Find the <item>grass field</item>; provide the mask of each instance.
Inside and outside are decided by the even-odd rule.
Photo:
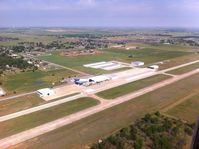
[[[34,94],[29,95],[16,98],[8,100],[1,101],[0,99],[0,116],[1,116],[12,113],[16,112],[30,108],[51,102],[59,100],[79,94],[80,93],[75,93],[65,96],[61,97],[48,101],[46,101],[39,97],[38,95]]]
[[[139,60],[145,62],[145,64],[155,63],[156,62],[165,60],[182,56],[190,54],[190,52],[174,51],[163,50],[148,48],[144,48],[144,49],[135,50],[131,50],[111,49],[104,49],[102,54],[85,56],[69,57],[60,56],[58,53],[53,53],[52,55],[44,56],[40,57],[41,59],[55,63],[65,66],[73,68],[79,70],[89,73],[94,74],[104,73],[109,71],[98,70],[98,69],[87,68],[83,67],[83,64],[93,63],[96,62],[114,60],[126,62],[130,63],[130,62]],[[134,57],[130,58],[129,59],[129,55],[131,55]]]
[[[171,109],[169,109],[166,113],[173,116],[177,117],[190,122],[196,122],[197,119],[199,115],[199,93],[189,98],[185,101],[178,105],[177,105]]]
[[[194,63],[196,64],[193,64],[180,68],[170,71],[166,72],[168,73],[178,75],[191,71],[195,69],[199,69],[199,63]]]
[[[163,64],[157,64],[161,67],[158,69],[162,70],[165,69],[179,65],[194,61],[199,59],[199,54],[194,54],[196,53],[188,55],[187,55],[179,57],[164,61]]]
[[[98,101],[94,99],[86,97],[82,98],[80,98],[76,100],[72,101],[59,105],[43,110],[26,115],[0,123],[0,138],[1,138],[29,129],[40,125],[54,120],[70,114],[87,108],[98,104]]]
[[[43,100],[35,94],[31,94],[33,95],[29,95],[21,97],[20,97],[13,99],[8,100],[0,101],[0,116],[8,114],[22,110],[30,108],[44,103],[45,101]]]
[[[55,82],[59,81],[63,78],[67,78],[67,77],[76,75],[76,73],[72,72],[72,71],[60,69],[61,70],[43,71],[39,71],[31,72],[33,71],[27,72],[23,72],[11,75],[7,75],[3,77],[0,77],[0,82],[2,82],[2,86],[5,91],[6,89],[7,94],[13,94],[14,90],[17,93],[32,91],[36,90],[41,88],[48,87],[52,86],[52,83]]]
[[[170,78],[169,76],[163,75],[157,75],[155,76],[154,76],[140,80],[126,84],[113,88],[97,93],[97,95],[103,98],[108,99],[113,99],[121,96],[132,92],[148,86],[163,80]]]
[[[67,126],[61,128],[51,132],[28,141],[18,146],[20,148],[24,147],[29,148],[37,149],[38,148],[44,149],[45,148],[51,149],[55,148],[64,149],[82,149],[86,145],[95,142],[99,139],[103,137],[108,136],[119,129],[129,125],[129,124],[134,122],[137,119],[141,117],[146,113],[159,110],[172,104],[178,100],[182,98],[194,90],[199,89],[199,74],[193,76],[164,87],[152,92],[139,97],[132,100],[111,108],[98,113]]]

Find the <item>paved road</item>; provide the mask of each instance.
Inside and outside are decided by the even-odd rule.
[[[199,69],[196,69],[196,70],[189,72],[185,74],[174,77],[167,80],[162,81],[153,85],[139,90],[121,97],[114,99],[116,100],[111,100],[107,102],[102,103],[99,105],[86,109],[81,111],[62,118],[48,123],[42,125],[23,132],[17,134],[12,136],[10,136],[1,140],[0,141],[0,147],[1,149],[11,147],[9,146],[15,145],[38,136],[54,130],[63,126],[67,125],[84,118],[104,110],[120,104],[127,101],[132,100],[132,99],[140,96],[165,86],[180,80],[191,76],[197,73],[199,73]]]
[[[199,62],[199,60],[195,60],[197,61],[194,61],[187,63],[176,66],[166,69],[159,71],[161,73],[168,72],[169,71],[183,67],[193,64],[194,64]]]
[[[24,110],[14,113],[3,116],[0,117],[0,122],[1,122],[15,118],[25,115],[42,110],[44,110],[44,109],[59,105],[69,101],[77,99],[81,97],[88,96],[95,98],[101,102],[106,102],[106,100],[102,100],[104,99],[98,97],[94,95],[95,93],[99,92],[124,84],[134,81],[139,80],[144,78],[149,77],[156,74],[156,72],[152,72],[152,73],[141,75],[137,76],[137,77],[135,76],[133,80],[129,80],[123,81],[125,80],[119,81],[115,81],[112,83],[109,82],[108,84],[105,82],[100,85],[92,86],[88,88],[89,87],[83,87],[81,90],[82,93],[78,95],[66,98],[56,101],[48,103],[38,106]],[[91,92],[87,92],[88,89],[92,89]]]
[[[21,97],[28,95],[30,95],[36,93],[36,91],[32,91],[34,92],[31,92],[19,94],[12,96],[1,98],[0,97],[0,101],[8,100],[16,98]]]
[[[73,69],[69,67],[66,67],[66,66],[60,65],[55,63],[57,63],[49,62],[50,61],[42,60],[44,62],[51,64],[51,65],[57,66],[57,67],[64,68],[64,69],[67,69],[77,73],[84,75],[91,75],[86,73],[78,70],[80,70]],[[30,58],[38,60],[38,58],[36,58],[35,56],[28,56]],[[39,60],[41,60],[40,58]],[[27,57],[27,56],[26,56]]]
[[[1,122],[15,118],[25,115],[35,112],[48,108],[62,104],[70,101],[75,100],[82,97],[86,97],[85,96],[84,94],[79,94],[74,96],[73,96],[62,99],[52,102],[38,106],[31,108],[21,111],[10,114],[3,116],[0,117],[0,122]]]
[[[75,69],[72,69],[72,68],[61,65],[53,63],[48,61],[42,60],[42,61],[50,64],[56,66],[66,69],[70,70],[77,73],[84,75],[91,75],[89,74]]]
[[[129,80],[115,81],[112,83],[107,84],[105,81],[104,83],[106,83],[106,85],[102,85],[102,86],[97,85],[89,87],[87,87],[87,90],[91,89],[91,91],[90,92],[86,92],[86,89],[84,89],[81,91],[85,94],[89,94],[91,95],[96,93],[99,92],[121,85],[134,81],[138,80],[152,76],[159,74],[165,74],[165,72],[179,68],[192,64],[199,62],[199,60],[191,62],[190,63],[184,64],[177,66],[164,70],[158,71],[136,76],[133,77],[133,79],[129,78]],[[54,106],[58,105],[62,103],[67,102],[67,101],[68,98],[60,101],[57,101],[43,105],[36,107],[35,107],[25,110],[14,113],[0,117],[0,122],[1,122],[14,118],[28,114]],[[1,99],[4,100],[12,99],[14,98],[23,96],[35,93],[36,92],[29,92],[31,93],[27,93],[14,96]],[[79,98],[79,96],[75,96],[71,98],[73,99],[72,100]],[[70,99],[69,100],[70,102]]]
[[[152,76],[158,74],[163,74],[169,71],[180,68],[186,66],[199,62],[199,60],[198,60],[184,64],[169,68],[164,70],[158,71],[156,71],[158,72],[144,77],[147,77]],[[13,96],[2,98],[1,97],[0,101],[12,99],[19,97],[25,96],[31,94],[35,93],[37,91],[33,91],[33,92],[26,93]],[[63,68],[68,69],[81,74],[85,75],[89,75],[89,74],[76,70],[60,65],[46,61],[43,61],[54,65],[56,65]],[[142,78],[137,78],[137,79],[135,78],[134,80],[130,80],[131,82],[137,80]],[[101,91],[109,88],[105,86],[105,89],[101,89]],[[124,82],[123,84],[128,83],[129,82]],[[118,85],[122,85],[122,84],[118,84]]]

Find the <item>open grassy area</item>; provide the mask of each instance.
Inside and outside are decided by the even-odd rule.
[[[163,64],[157,64],[161,67],[158,69],[162,70],[165,69],[179,65],[194,61],[199,59],[199,54],[194,53],[194,54],[187,55],[179,57],[174,58],[169,60],[164,61]]]
[[[166,72],[168,73],[178,75],[191,71],[195,69],[199,69],[199,63],[194,63],[196,64],[193,64],[180,68],[170,71]]]
[[[158,75],[154,76],[140,80],[126,84],[113,88],[97,93],[97,95],[103,98],[108,99],[113,99],[121,96],[132,92],[140,89],[146,87],[163,80],[170,78],[169,76],[163,75]]]
[[[31,72],[23,72],[15,74],[9,75],[4,76],[0,77],[0,82],[2,82],[2,86],[5,91],[6,89],[7,94],[13,94],[14,90],[17,93],[32,91],[42,88],[47,87],[51,87],[53,82],[55,82],[59,81],[63,78],[67,78],[67,77],[76,75],[77,74],[73,72],[68,70],[60,69],[59,70],[45,71],[39,71],[39,70],[34,72],[30,71]]]
[[[26,109],[36,106],[37,106],[44,103],[45,101],[43,100],[35,94],[31,94],[33,95],[29,95],[21,97],[20,97],[13,99],[8,100],[0,101],[0,116],[12,113]]]
[[[98,69],[86,68],[82,66],[85,64],[92,63],[96,62],[114,60],[126,62],[130,63],[130,62],[139,60],[140,61],[144,61],[146,65],[147,64],[154,63],[156,62],[165,60],[182,56],[190,54],[190,52],[174,51],[166,50],[162,50],[150,48],[142,48],[144,49],[133,50],[113,49],[104,49],[102,54],[95,55],[83,56],[69,57],[61,56],[57,53],[53,53],[52,55],[44,56],[40,57],[41,59],[72,68],[83,71],[88,73],[95,74],[104,73],[109,71],[102,70]],[[132,58],[129,57],[129,55],[132,55]]]
[[[110,135],[119,129],[129,125],[130,123],[135,122],[135,120],[141,117],[145,114],[150,112],[159,110],[172,104],[178,100],[182,98],[191,92],[199,87],[199,73],[189,78],[184,79],[167,86],[161,88],[152,92],[139,97],[132,100],[111,108],[103,111],[71,124],[46,134],[45,134],[21,144],[19,147],[23,147],[36,149],[39,148],[43,149],[46,148],[51,149],[55,148],[64,149],[82,149],[86,145],[97,141],[97,140]]]
[[[49,101],[46,101],[39,97],[38,95],[34,94],[24,96],[8,100],[1,101],[0,99],[0,116],[1,116],[12,113],[16,112],[30,108],[51,102],[58,100],[59,100],[79,94],[80,93],[75,93],[65,96],[60,97]]]
[[[72,101],[43,110],[26,115],[0,123],[0,138],[1,138],[29,129],[40,125],[57,119],[76,112],[87,108],[98,104],[98,101],[94,99],[86,97],[82,98],[80,98],[76,100]]]
[[[177,105],[171,109],[168,110],[167,113],[168,114],[182,119],[190,122],[196,122],[197,119],[199,115],[199,93],[189,98],[185,101],[178,105]]]

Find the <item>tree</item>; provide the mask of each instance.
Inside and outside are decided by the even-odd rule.
[[[184,129],[186,133],[190,136],[192,136],[193,132],[193,131],[190,127],[186,126],[188,127],[184,127],[186,128]]]
[[[130,129],[131,128],[127,127],[120,130],[120,136],[123,137],[127,138],[127,139],[131,136]]]
[[[140,138],[136,139],[136,140],[134,144],[134,148],[137,149],[142,149],[143,145],[143,139]]]

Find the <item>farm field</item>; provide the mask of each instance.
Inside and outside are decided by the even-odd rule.
[[[53,82],[56,82],[62,80],[62,78],[66,78],[70,76],[74,76],[78,74],[68,70],[60,69],[61,70],[43,71],[39,71],[39,70],[34,72],[30,71],[31,72],[23,72],[11,75],[8,75],[0,77],[0,82],[2,82],[2,86],[5,91],[6,91],[8,95],[15,93],[13,92],[19,93],[37,90],[38,89],[46,87],[51,87]]]
[[[93,74],[106,73],[110,71],[105,71],[96,69],[88,68],[83,67],[84,64],[95,63],[93,62],[110,61],[112,60],[125,62],[129,63],[133,61],[137,61],[137,60],[146,62],[145,63],[145,64],[149,64],[169,59],[191,54],[189,53],[191,52],[175,51],[162,50],[149,48],[143,48],[145,49],[133,50],[113,49],[104,49],[102,54],[85,56],[67,57],[61,56],[57,53],[56,52],[51,55],[46,56],[42,56],[39,58],[48,61],[65,66],[79,70],[89,73]],[[131,56],[133,57],[128,57]]]
[[[190,46],[186,46],[177,44],[173,45],[172,44],[168,45],[164,44],[151,45],[143,44],[144,47],[152,48],[157,49],[164,50],[179,51],[190,52],[196,50],[194,49],[199,49],[199,47]]]
[[[141,117],[147,113],[156,111],[166,107],[170,105],[184,97],[189,94],[194,90],[198,89],[199,85],[199,73],[189,78],[184,79],[167,86],[161,88],[157,90],[134,99],[98,113],[67,126],[61,128],[46,134],[30,140],[23,143],[14,147],[23,147],[36,149],[39,148],[55,148],[74,149],[72,148],[78,149],[82,149],[84,146],[96,141],[101,138],[111,134],[120,129],[132,123],[137,119]]]
[[[43,110],[26,115],[13,119],[5,121],[0,123],[0,132],[1,130],[0,138],[1,138],[29,129],[40,125],[54,120],[73,113],[87,108],[98,104],[98,101],[94,99],[86,97],[82,98],[80,98],[76,100],[72,101]]]
[[[168,110],[166,113],[170,115],[174,116],[192,123],[196,122],[197,119],[199,114],[199,91],[198,94],[196,94],[190,97],[183,102]]]
[[[132,92],[148,86],[156,83],[163,80],[170,78],[169,76],[163,75],[158,75],[154,76],[140,80],[126,84],[113,88],[97,93],[97,95],[103,98],[108,99],[113,99],[121,96]]]
[[[8,100],[0,101],[0,116],[1,116],[12,113],[22,110],[27,109],[32,107],[37,106],[44,103],[45,101],[39,97],[39,96],[35,94],[30,94],[32,95],[28,95],[26,96],[20,97],[13,99]]]
[[[191,71],[195,69],[199,69],[199,63],[194,63],[196,64],[193,64],[180,68],[170,71],[166,72],[169,73],[173,74],[178,75]]]
[[[44,36],[46,35],[41,36],[30,34],[25,34],[15,33],[9,32],[11,33],[0,33],[0,36],[4,37],[8,37],[17,38],[20,40],[6,41],[2,42],[1,40],[0,45],[1,46],[9,46],[18,45],[18,42],[42,42],[46,44],[51,42],[57,39],[56,37],[48,36]]]

